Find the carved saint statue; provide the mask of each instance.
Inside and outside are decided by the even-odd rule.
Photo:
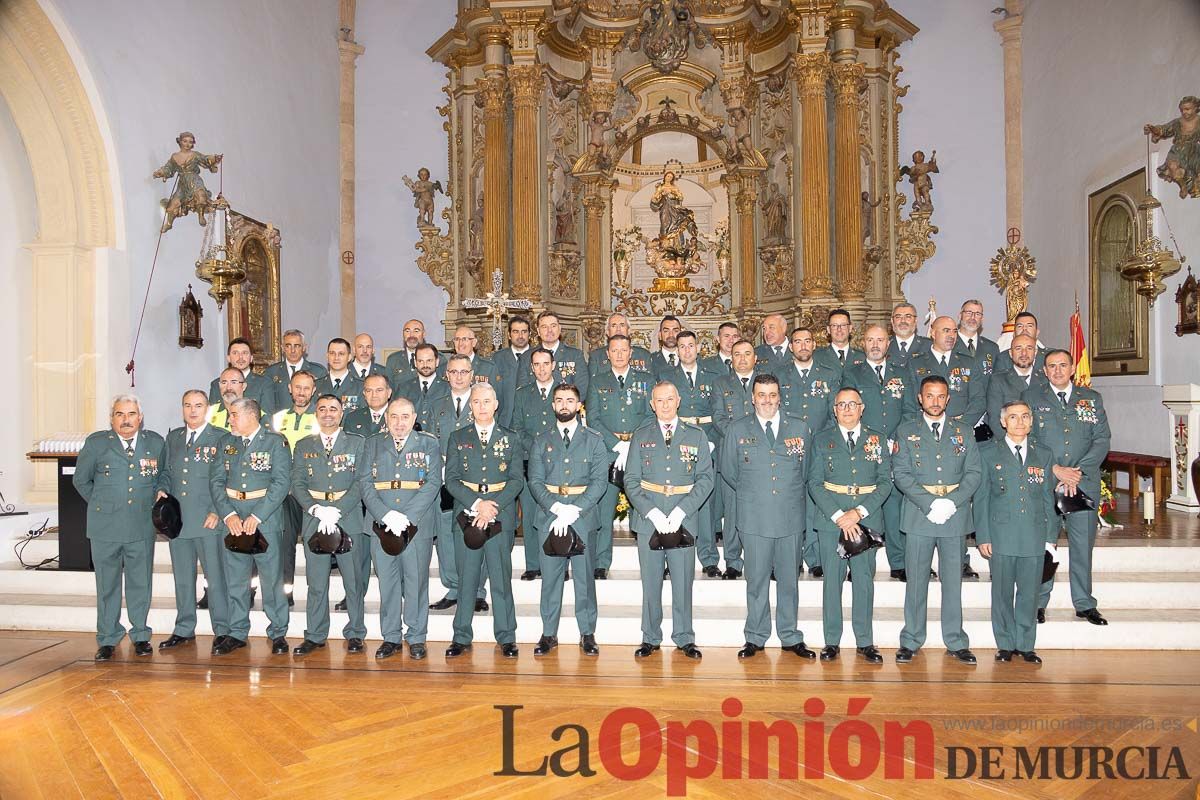
[[[184,130],[176,139],[179,150],[168,159],[164,166],[154,172],[153,177],[166,181],[178,174],[178,182],[170,198],[161,202],[167,214],[160,231],[170,230],[175,219],[195,210],[201,227],[207,222],[205,215],[211,207],[212,199],[200,176],[201,167],[215,173],[223,158],[222,154],[206,155],[194,150],[196,140],[193,133]]]
[[[434,191],[444,191],[439,181],[429,181],[430,175],[428,168],[419,168],[418,173],[418,179],[414,181],[406,175],[402,178],[404,183],[412,192],[414,199],[414,206],[418,210],[417,219],[417,228],[428,227],[436,227],[434,223]]]
[[[768,190],[763,199],[762,206],[766,230],[766,242],[771,243],[778,243],[787,240],[787,219],[789,208],[788,198],[781,191],[778,183],[771,183]]]
[[[861,194],[861,205],[862,227],[863,237],[864,241],[871,241],[874,237],[874,214],[871,212],[882,203],[882,198],[871,201],[869,192],[864,190]]]
[[[477,202],[470,219],[468,229],[470,241],[470,253],[474,256],[482,256],[482,242],[484,219],[484,198],[482,192],[478,196]]]
[[[554,244],[573,244],[576,240],[576,226],[575,221],[577,192],[568,184],[563,189],[554,207],[555,215],[555,221]]]
[[[660,229],[657,241],[661,249],[676,258],[685,259],[695,250],[695,241],[697,237],[697,228],[693,211],[684,206],[682,189],[676,184],[676,175],[674,170],[669,167],[664,172],[663,179],[651,197],[650,208],[659,214],[660,222]]]
[[[900,174],[909,176],[909,180],[913,187],[914,197],[912,208],[912,212],[933,212],[933,206],[931,197],[933,184],[930,174],[939,172],[936,160],[936,150],[933,151],[928,161],[923,151],[919,150],[912,153],[913,165],[901,167]]]
[[[1161,179],[1178,184],[1180,198],[1200,197],[1200,98],[1190,95],[1182,98],[1179,104],[1180,117],[1161,125],[1144,125],[1144,133],[1150,135],[1153,142],[1172,138],[1173,142],[1167,155],[1166,162],[1157,168],[1157,173]]]

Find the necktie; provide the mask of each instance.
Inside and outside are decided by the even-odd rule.
[[[940,442],[941,427],[941,423],[937,422],[933,422],[931,426],[936,441]]]
[[[339,378],[334,378],[332,386],[335,392],[339,389],[342,381],[343,380]]]
[[[422,390],[422,394],[425,395],[427,394],[429,383],[426,379],[421,382]]]
[[[1060,400],[1061,404],[1066,408],[1067,402],[1066,392],[1061,391],[1056,394]]]
[[[727,358],[728,359],[723,359],[728,371],[731,372],[733,371],[732,364],[732,360]]]
[[[765,431],[767,440],[769,447],[774,448],[776,441],[776,436],[773,430],[773,421],[768,420],[765,425]]]
[[[941,366],[945,367],[947,362],[946,357],[943,355],[938,357],[938,359]]]
[[[547,391],[544,387],[539,389],[542,401],[547,399]]]
[[[187,448],[191,448],[194,444],[196,436],[196,432],[191,430],[186,444]]]
[[[415,352],[411,353],[410,354],[410,368],[415,369]]]
[[[619,387],[623,390],[625,387],[625,376],[617,376],[618,384],[619,382]]]
[[[1024,458],[1022,452],[1022,445],[1015,445],[1014,448],[1016,456],[1019,462],[1023,465],[1024,463]]]
[[[565,427],[562,430],[562,438],[564,447],[569,447],[570,443],[570,439],[569,428]]]
[[[900,342],[900,347],[901,353],[906,355],[908,351],[908,342]]]
[[[743,391],[746,391],[748,389],[749,377],[743,377],[740,379],[743,387]]]
[[[669,447],[672,441],[673,427],[670,423],[664,426],[664,441],[665,445]]]
[[[695,389],[695,383],[693,373],[690,372],[686,373],[688,381],[689,388]]]
[[[974,358],[976,348],[975,347],[974,338],[968,340],[967,345],[968,353]]]
[[[122,439],[125,445],[125,452],[128,457],[133,457],[134,453],[133,443],[132,440],[126,440]]]
[[[801,369],[800,372],[801,381],[806,381],[808,376],[809,370],[807,369]]]
[[[668,354],[668,359],[671,366],[676,366],[676,358],[675,354]]]
[[[883,365],[881,364],[874,367],[876,373],[880,384],[884,383],[883,382]]]
[[[460,417],[462,408],[462,398],[455,398],[455,409],[456,417]]]
[[[839,362],[843,364],[845,363],[846,353],[844,350],[837,351],[838,355]]]
[[[290,375],[290,376],[294,377],[295,373],[296,373],[297,367],[293,365],[289,365]]]
[[[776,358],[782,358],[782,347],[777,345],[774,349]]]
[[[852,453],[855,445],[855,440],[853,431],[848,431],[846,437],[849,451]]]

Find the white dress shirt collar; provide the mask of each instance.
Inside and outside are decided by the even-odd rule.
[[[207,421],[203,421],[200,426],[194,429],[185,424],[185,441],[189,436],[193,435],[198,439],[203,434],[208,425]]]
[[[1065,392],[1067,405],[1069,404],[1073,393],[1073,382],[1069,381],[1067,385],[1062,389],[1055,387],[1051,384],[1051,389],[1056,399],[1059,392]]]
[[[568,430],[568,434],[573,440],[579,426],[579,419],[578,415],[567,422],[555,422],[557,432],[561,436],[564,429]]]
[[[843,441],[846,439],[846,433],[853,433],[856,443],[858,442],[861,436],[862,428],[861,422],[852,429],[847,429],[839,423],[838,425]]]
[[[475,427],[478,434],[481,440],[489,440],[489,441],[495,426],[494,422],[486,426],[481,426],[477,424]]]
[[[627,366],[623,371],[619,372],[615,369],[611,370],[615,378],[626,379],[628,378],[628,374],[631,368]]]
[[[758,423],[765,433],[766,425],[769,421],[772,425],[773,431],[777,436],[779,433],[781,414],[777,411],[774,416],[768,419],[764,419],[755,412],[755,416]]]
[[[319,431],[320,436],[322,441],[322,445],[331,448],[335,445],[341,431],[340,427],[331,434],[327,434],[322,431]]]
[[[673,435],[679,431],[679,419],[677,415],[676,417],[668,421],[657,420],[657,422],[664,439],[666,438],[666,428],[669,426]]]
[[[940,425],[941,432],[944,433],[946,429],[946,418],[944,414],[940,417],[936,418],[930,417],[929,415],[922,413],[923,418],[928,428],[932,431],[932,425],[936,423]]]

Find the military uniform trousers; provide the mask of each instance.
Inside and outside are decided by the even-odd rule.
[[[1065,515],[1065,525],[1068,539],[1069,565],[1069,576],[1072,604],[1077,613],[1097,608],[1097,602],[1092,592],[1092,561],[1098,526],[1098,517],[1094,511],[1085,510]],[[1038,608],[1047,608],[1054,584],[1052,580],[1042,583],[1038,601]],[[1091,496],[1099,496],[1097,492]]]
[[[121,623],[122,595],[122,575],[124,579],[124,593],[130,628],[130,639],[135,642],[149,641],[151,633],[147,620],[151,599],[151,586],[153,567],[154,538],[130,542],[119,542],[89,539],[95,576],[97,597],[97,641],[100,646],[117,646],[127,631]]]
[[[823,562],[822,555],[822,551],[819,544],[819,539],[817,531],[812,528],[806,528],[803,533],[804,539],[803,545],[799,553],[800,561],[800,568],[806,563],[810,571],[821,566]]]
[[[290,494],[282,503],[281,509],[283,526],[282,570],[285,589],[289,591],[294,584],[297,549],[301,539],[304,510],[296,500]]]
[[[328,638],[330,623],[329,585],[334,556],[312,552],[306,540],[303,545],[305,558],[307,587],[306,620],[305,639],[320,643]],[[361,579],[360,571],[363,551],[369,566],[371,547],[370,536],[347,531],[352,543],[352,552],[341,555],[337,562],[345,591],[348,620],[342,631],[345,638],[366,638],[364,594],[366,582]]]
[[[282,566],[283,534],[278,528],[263,530],[261,524],[259,529],[268,543],[267,552],[255,555],[246,555],[232,552],[222,545],[222,557],[229,598],[230,628],[229,635],[244,642],[248,637],[250,630],[251,575],[256,566],[260,577],[264,610],[268,618],[267,636],[272,639],[285,636],[288,630],[289,618],[289,608],[283,586]]]
[[[771,634],[770,575],[774,572],[776,579],[775,627],[782,646],[789,646],[803,642],[803,634],[798,628],[798,568],[800,561],[801,539],[798,535],[773,538],[742,532],[741,541],[745,549],[745,558],[747,590],[747,615],[744,633],[746,642],[763,647]]]
[[[594,572],[594,547],[596,538],[594,530],[577,531],[585,546],[584,554],[567,558],[541,555],[542,573],[539,608],[543,626],[542,635],[557,637],[562,610],[562,600],[565,584],[565,573],[569,562],[573,584],[575,617],[580,635],[595,635],[598,616],[598,610]],[[534,538],[541,548],[551,534],[548,526],[553,518],[547,515],[545,529],[538,529]]]
[[[991,583],[991,612],[992,628],[997,647],[1005,650],[1026,652],[1035,650],[1036,628],[1036,613],[1044,556],[1007,556],[993,553],[990,559]]]
[[[454,520],[455,511],[438,511],[436,546],[439,579],[447,592],[447,597],[452,600],[459,600],[461,585],[458,564],[456,540],[461,538],[461,532],[457,530],[457,525]],[[475,596],[479,599],[485,599],[486,577],[478,583]]]
[[[662,640],[664,566],[670,570],[671,603],[672,607],[672,640],[678,648],[696,642],[693,621],[692,597],[696,566],[696,555],[694,547],[665,550],[652,550],[649,546],[650,535],[642,534],[637,537],[642,593],[642,638],[644,642],[658,646]]]
[[[201,564],[209,591],[208,606],[211,626],[215,636],[225,636],[229,634],[229,602],[222,556],[224,549],[223,538],[218,529],[210,535],[186,538],[179,537],[169,542],[174,582],[176,609],[175,635],[189,638],[195,635],[197,616],[196,602],[197,574],[197,560]]]
[[[369,536],[370,548],[379,582],[381,600],[380,609],[380,622],[383,641],[399,645],[403,640],[411,644],[424,644],[427,640],[429,608],[429,566],[433,549],[433,536],[429,531],[420,531],[399,556],[390,556],[384,551],[377,536]]]
[[[611,568],[613,545],[613,524],[615,517],[615,511],[619,498],[620,490],[609,482],[603,498],[598,505],[599,509],[600,522],[595,537],[596,546],[594,556],[595,568],[607,570]]]
[[[541,544],[543,540],[542,533],[535,525],[538,513],[537,504],[529,488],[528,478],[519,498],[519,503],[521,518],[521,525],[524,553],[524,571],[538,571],[542,570],[541,561],[543,557]],[[528,476],[528,461],[522,475]]]
[[[910,534],[905,538],[905,562],[907,574],[904,609],[904,625],[900,637],[900,645],[916,652],[924,643],[926,636],[930,574],[935,548],[938,556],[938,569],[941,598],[940,618],[943,642],[949,651],[969,648],[969,640],[963,628],[961,594],[963,554],[962,536],[950,536],[936,537]]]
[[[825,645],[840,646],[843,629],[843,589],[848,569],[851,576],[851,618],[856,647],[865,647],[873,645],[873,621],[874,583],[877,551],[873,548],[847,559],[838,556],[837,551],[840,531],[821,531],[817,533],[823,570],[823,628]]]
[[[743,573],[745,568],[743,545],[743,537],[736,524],[736,491],[720,478],[718,473],[719,486],[713,493],[714,497],[719,494],[721,501],[723,525],[722,546],[726,568],[732,568]]]
[[[457,566],[460,598],[470,598],[483,591],[484,574],[491,581],[493,626],[496,643],[515,643],[516,619],[511,583],[512,576],[511,553],[516,538],[513,530],[504,530],[490,539],[477,551],[467,547],[461,530],[456,530],[453,537],[455,562]],[[453,641],[463,644],[472,643],[474,604],[460,601],[455,608],[453,624]]]
[[[892,491],[884,503],[882,513],[884,523],[885,541],[885,550],[889,566],[891,570],[905,569],[905,546],[906,534],[900,530],[901,509],[904,501],[904,495],[897,491]]]

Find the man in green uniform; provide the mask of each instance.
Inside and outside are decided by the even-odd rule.
[[[659,349],[652,354],[649,370],[655,381],[669,379],[670,374],[679,366],[679,358],[677,350],[677,336],[683,330],[680,320],[675,315],[665,315],[660,322],[658,331]]]
[[[732,370],[729,374],[721,376],[713,386],[714,431],[717,436],[717,446],[714,453],[719,477],[724,461],[721,450],[726,440],[728,430],[735,421],[753,412],[752,380],[759,374],[772,374],[760,372],[753,345],[747,340],[738,340],[732,347]],[[744,565],[742,541],[736,523],[736,494],[727,481],[722,480],[719,490],[722,494],[724,511],[723,544],[725,566],[724,579],[735,580],[742,577]]]
[[[755,349],[758,371],[777,375],[776,370],[783,370],[790,361],[788,335],[786,318],[781,314],[772,314],[764,318],[762,325],[762,335],[763,343]]]
[[[981,390],[986,398],[987,382],[994,370],[999,354],[999,348],[996,342],[982,335],[984,316],[983,304],[978,300],[970,299],[963,303],[960,310],[960,319],[958,325],[958,340],[955,344],[955,350],[976,360],[980,368]],[[975,420],[967,420],[970,424],[975,425]]]
[[[97,602],[97,661],[108,661],[127,631],[121,624],[122,584],[124,580],[126,603],[135,655],[152,655],[151,634],[147,621],[151,598],[155,530],[150,519],[164,453],[164,441],[158,433],[142,429],[143,417],[138,397],[124,393],[114,398],[110,417],[111,429],[90,434],[79,454],[72,483],[87,504],[86,527],[94,568]]]
[[[893,336],[887,351],[887,358],[901,368],[907,367],[910,357],[916,352],[930,348],[931,340],[927,337],[917,334],[917,310],[911,303],[901,303],[894,307],[891,317],[891,324]]]
[[[994,433],[1000,433],[1003,421],[1000,409],[1004,404],[1021,398],[1024,393],[1032,387],[1041,386],[1046,383],[1043,357],[1043,368],[1034,368],[1035,361],[1039,356],[1035,339],[1027,335],[1019,334],[1013,337],[1009,350],[1003,354],[1008,358],[1007,367],[1000,367],[992,374],[987,393],[988,424],[992,427]]]
[[[552,399],[554,416],[552,424],[537,435],[528,449],[528,481],[537,505],[536,511],[525,517],[526,536],[534,538],[541,548],[552,537],[565,537],[572,528],[583,542],[585,552],[568,558],[542,554],[540,563],[543,571],[539,608],[543,627],[534,655],[546,655],[557,646],[567,561],[573,569],[575,617],[581,638],[580,646],[586,656],[599,655],[595,632],[598,617],[593,563],[599,504],[608,488],[607,471],[609,459],[602,435],[581,425],[577,416],[581,405],[578,388],[571,384],[561,384],[555,387]],[[548,353],[538,350],[534,358],[547,361],[542,371],[549,373]]]
[[[276,412],[272,418],[272,429],[284,437],[292,454],[299,442],[317,432],[319,427],[314,400],[315,378],[304,370],[293,375],[289,383],[291,402],[289,407]],[[303,525],[303,506],[289,493],[281,509],[283,530],[281,555],[285,590],[289,606],[294,605],[293,591],[297,546]]]
[[[414,352],[414,369],[404,371],[395,386],[392,397],[404,397],[412,402],[418,414],[418,420],[424,417],[433,402],[449,394],[449,382],[439,379],[440,354],[432,344],[420,343]]]
[[[425,659],[429,606],[429,571],[437,522],[443,460],[437,438],[430,433],[415,431],[416,411],[410,400],[399,398],[389,403],[386,414],[388,430],[367,440],[359,478],[368,514],[363,528],[370,534],[371,547],[380,586],[380,619],[383,642],[374,655],[378,659],[390,658],[407,640],[411,659]],[[417,526],[416,536],[399,555],[387,555],[373,527],[375,521],[399,537],[412,524]]]
[[[607,353],[607,338],[616,335],[632,336],[627,316],[619,312],[609,315],[606,321],[605,332],[605,345],[598,346],[588,353],[588,362],[589,378],[610,368]],[[651,361],[653,357],[649,350],[633,343],[631,352],[630,367],[635,370],[651,372]]]
[[[230,404],[244,396],[246,381],[241,371],[233,367],[228,367],[218,376],[217,383],[220,394],[219,401],[214,403],[210,399],[210,404],[207,414],[206,420],[210,425],[228,432],[230,428],[228,411]]]
[[[317,396],[325,394],[334,394],[342,400],[344,413],[348,413],[358,408],[362,403],[362,382],[350,368],[352,348],[346,339],[338,337],[331,340],[327,347],[328,373],[316,381],[315,392]]]
[[[243,377],[245,384],[243,396],[258,401],[265,414],[269,413],[275,401],[274,382],[252,371],[253,357],[251,346],[248,340],[239,337],[230,341],[227,350],[228,368],[236,369]],[[220,385],[220,375],[210,383],[209,400],[211,404],[215,404],[221,400],[223,395]]]
[[[838,658],[843,630],[842,587],[849,568],[852,585],[852,621],[857,653],[869,663],[881,664],[883,659],[873,642],[874,577],[876,570],[876,552],[873,547],[846,560],[838,556],[837,549],[840,534],[856,542],[864,535],[859,524],[866,518],[869,528],[881,516],[883,504],[892,489],[891,456],[886,434],[862,424],[863,402],[857,388],[847,387],[836,393],[834,406],[837,424],[813,435],[808,488],[814,507],[812,527],[817,530],[823,566],[823,620],[825,643],[820,655],[821,660],[830,661]]]
[[[477,354],[477,347],[478,339],[473,329],[465,325],[460,325],[454,330],[453,345],[455,353],[465,355],[471,362],[474,382],[487,382],[496,385],[497,371],[493,362]]]
[[[1074,362],[1068,350],[1049,350],[1045,359],[1046,384],[1027,390],[1022,397],[1031,407],[1033,418],[1032,439],[1052,451],[1054,459],[1054,476],[1059,486],[1055,489],[1069,496],[1083,491],[1098,504],[1100,497],[1100,468],[1108,455],[1111,433],[1101,394],[1090,388],[1073,385]],[[1077,616],[1095,625],[1108,625],[1098,609],[1096,599],[1092,593],[1092,557],[1099,519],[1095,510],[1085,509],[1064,515],[1069,551],[1069,573],[1072,602]],[[1053,580],[1042,584],[1038,607],[1042,619],[1053,587]]]
[[[368,438],[387,429],[385,410],[392,396],[392,390],[385,375],[373,372],[364,382],[362,393],[365,405],[357,410],[347,413],[342,422],[342,429]]]
[[[462,529],[457,526],[454,535],[455,558],[459,573],[460,590],[465,597],[472,597],[482,585],[481,573],[485,568],[492,587],[494,636],[505,658],[517,658],[515,609],[511,585],[511,554],[517,521],[517,501],[524,482],[521,476],[521,462],[524,456],[518,434],[497,424],[495,418],[498,404],[494,387],[485,382],[472,386],[470,398],[472,423],[451,433],[448,441],[446,463],[446,485],[454,500],[453,515],[467,511],[478,528],[485,528],[494,521],[500,521],[501,530],[479,549],[468,549]],[[454,614],[453,640],[446,652],[446,658],[456,657],[472,647],[474,607],[467,603],[459,603]],[[451,360],[450,369],[462,361]]]
[[[940,576],[942,637],[948,654],[965,664],[977,663],[962,624],[961,592],[963,549],[961,540],[973,528],[971,500],[982,480],[979,453],[970,424],[949,418],[946,407],[950,399],[946,380],[937,374],[922,379],[918,400],[923,410],[922,418],[900,424],[896,435],[898,450],[893,459],[895,486],[906,498],[901,513],[901,527],[905,533],[905,561],[907,573],[904,614],[905,620],[896,657],[897,663],[910,663],[926,639],[928,587],[933,554],[937,550]]]
[[[652,413],[649,402],[652,378],[649,373],[632,369],[629,365],[632,344],[627,336],[617,335],[609,339],[608,346],[609,370],[597,373],[588,390],[586,404],[587,426],[603,434],[606,447],[610,452],[610,460],[619,471],[625,469],[633,431]],[[594,573],[597,579],[606,579],[612,560],[612,528],[619,491],[616,486],[610,484],[600,505]]]
[[[733,371],[732,356],[732,349],[734,344],[742,338],[737,324],[733,322],[723,322],[718,327],[716,336],[717,342],[717,352],[713,355],[702,359],[700,363],[707,370],[718,375],[725,375]]]
[[[281,506],[289,491],[291,474],[291,458],[285,438],[260,425],[260,410],[256,401],[244,398],[233,403],[230,408],[231,435],[227,436],[210,475],[210,486],[217,512],[229,532],[236,536],[252,536],[259,531],[267,541],[267,552],[251,555],[236,553],[226,548],[222,554],[230,600],[230,633],[214,652],[221,656],[245,646],[250,628],[250,584],[252,568],[257,566],[262,582],[263,605],[269,621],[267,635],[272,641],[272,654],[285,655],[289,652],[286,636],[289,620],[289,611],[283,584],[281,552],[284,548]]]
[[[1014,327],[1013,336],[1027,336],[1033,339],[1036,349],[1032,369],[1039,378],[1044,378],[1044,363],[1047,349],[1041,342],[1037,317],[1029,311],[1023,311],[1018,313],[1014,319]],[[998,373],[1007,369],[1012,369],[1014,361],[1010,350],[1005,350],[1000,352],[995,365],[994,372]]]
[[[771,374],[757,374],[752,385],[753,411],[729,425],[721,445],[721,477],[734,491],[737,527],[746,551],[747,611],[744,646],[738,653],[739,658],[751,658],[763,649],[771,633],[770,577],[773,572],[777,578],[776,629],[783,649],[805,659],[816,659],[816,654],[804,644],[803,634],[798,628],[798,569],[802,536],[806,526],[807,477],[811,452],[811,433],[805,422],[781,413],[778,380]],[[735,346],[735,366],[741,346]]]
[[[1036,613],[1045,551],[1052,551],[1057,540],[1059,524],[1054,509],[1053,453],[1028,438],[1033,422],[1029,405],[1021,400],[1012,400],[1002,406],[997,424],[1007,435],[984,443],[980,449],[984,482],[974,499],[974,505],[979,551],[991,564],[991,611],[992,627],[997,646],[996,661],[1008,662],[1017,654],[1029,663],[1042,663],[1035,651]]]
[[[386,380],[390,377],[386,367],[375,360],[375,351],[373,337],[366,333],[361,333],[355,336],[353,343],[353,359],[350,364],[350,370],[357,380],[365,385],[366,378],[372,375],[382,375]]]
[[[554,369],[552,355],[541,347],[534,350],[529,358],[534,379],[517,390],[510,428],[520,436],[523,450],[526,454],[532,453],[535,439],[543,432],[553,427],[555,419],[552,394]],[[520,497],[520,502],[525,558],[525,569],[520,577],[524,582],[541,577],[541,554],[540,531],[535,531],[535,522],[538,518],[537,503],[532,492],[532,482],[527,480]],[[590,554],[588,559],[594,559],[594,554]]]
[[[631,505],[630,524],[637,537],[642,593],[642,642],[634,656],[643,658],[660,649],[662,637],[662,590],[664,565],[670,570],[672,605],[672,641],[687,658],[701,659],[701,651],[696,647],[692,613],[692,593],[696,560],[692,546],[663,550],[651,549],[651,539],[655,533],[674,534],[682,527],[694,532],[707,523],[704,503],[713,488],[714,474],[708,437],[699,426],[682,422],[678,417],[679,394],[674,384],[663,380],[651,391],[655,419],[641,424],[632,437],[626,475],[626,493]]]
[[[418,346],[426,342],[426,334],[424,324],[419,319],[410,319],[404,323],[402,334],[404,342],[403,348],[389,354],[385,363],[391,385],[396,388],[403,379],[411,376],[416,370],[416,351]],[[435,372],[439,378],[444,372],[444,362],[435,345],[434,350],[436,361]]]
[[[577,386],[586,398],[589,382],[588,365],[581,350],[561,342],[561,325],[557,315],[553,311],[547,310],[539,314],[537,320],[538,335],[542,347],[550,351],[554,359],[555,369],[555,383],[571,383]]]
[[[207,586],[213,590],[208,606],[215,647],[229,634],[229,605],[222,560],[223,543],[209,485],[210,471],[217,460],[227,433],[206,423],[207,397],[203,391],[193,389],[184,393],[182,400],[183,426],[169,432],[157,482],[158,496],[173,495],[180,503],[183,527],[178,537],[169,542],[175,588],[176,622],[172,635],[159,644],[159,649],[168,649],[195,640],[197,561],[202,565]]]
[[[363,653],[366,633],[364,597],[367,582],[360,573],[364,559],[357,557],[356,550],[369,551],[370,541],[363,528],[362,495],[358,472],[363,466],[364,436],[342,430],[343,413],[340,398],[323,394],[317,401],[318,433],[301,440],[294,448],[291,475],[291,497],[305,510],[301,535],[304,546],[307,584],[306,627],[302,643],[293,650],[294,655],[303,656],[325,646],[330,626],[329,586],[333,554],[314,552],[309,540],[317,533],[336,535],[340,526],[352,542],[351,552],[343,554],[337,562],[346,593],[348,621],[343,631],[349,653]],[[370,555],[364,560],[369,570]]]
[[[273,414],[292,405],[292,398],[290,392],[290,380],[298,372],[303,371],[309,373],[315,380],[326,374],[326,367],[307,358],[308,348],[304,333],[297,329],[290,329],[283,334],[282,343],[283,359],[267,367],[262,377],[270,382],[273,390],[273,403],[267,412]]]
[[[852,346],[850,342],[853,331],[851,317],[848,311],[839,308],[828,312],[828,326],[829,344],[817,350],[814,354],[814,360],[818,363],[840,372],[857,363],[861,363],[865,358],[863,351]]]
[[[509,345],[495,353],[493,360],[500,403],[499,423],[507,427],[512,427],[512,418],[517,390],[531,380],[530,359],[532,349],[529,341],[531,332],[529,320],[521,315],[514,315],[509,318],[507,325]]]

